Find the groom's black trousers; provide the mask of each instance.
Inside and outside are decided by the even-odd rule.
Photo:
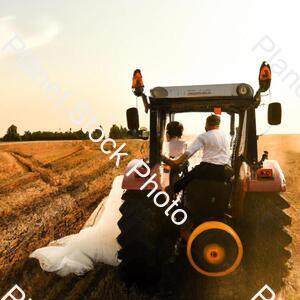
[[[174,192],[177,193],[186,187],[193,179],[208,180],[220,181],[224,181],[228,180],[228,171],[226,172],[226,168],[231,168],[227,165],[218,165],[205,162],[201,162],[200,164],[196,166],[189,172],[184,175],[184,177],[180,179],[175,183],[174,188]]]

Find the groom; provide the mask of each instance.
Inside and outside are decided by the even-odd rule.
[[[199,179],[208,180],[224,181],[233,175],[233,171],[229,165],[230,160],[229,145],[226,135],[220,128],[220,124],[221,120],[219,115],[212,114],[206,118],[205,132],[197,136],[197,137],[188,147],[184,154],[182,154],[179,158],[172,160],[163,157],[163,161],[168,164],[175,166],[182,164],[195,154],[198,150],[203,150],[203,154],[201,163],[195,167],[182,178],[175,183],[174,188],[174,192],[177,193],[184,188],[195,178]]]

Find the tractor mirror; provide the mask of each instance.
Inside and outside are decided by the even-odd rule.
[[[132,130],[137,131],[139,128],[139,119],[138,112],[137,108],[133,107],[134,108],[129,108],[126,113],[127,119],[127,126],[129,130]]]
[[[265,92],[270,88],[271,80],[271,69],[269,64],[264,61],[261,66],[260,68],[259,77],[259,88],[260,92]]]
[[[277,102],[273,102],[275,103],[270,103],[268,106],[268,123],[271,125],[279,125],[281,122],[281,117],[282,113],[281,104]]]

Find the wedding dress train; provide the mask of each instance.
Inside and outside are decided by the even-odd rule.
[[[55,272],[61,276],[65,276],[71,273],[81,275],[94,268],[95,263],[101,262],[115,266],[119,264],[117,257],[117,253],[120,248],[116,238],[120,233],[117,223],[121,216],[119,209],[123,201],[121,198],[123,191],[121,187],[123,176],[118,176],[114,180],[110,194],[99,205],[81,231],[77,234],[70,235],[52,242],[47,246],[36,250],[30,254],[30,257],[38,259],[42,269],[48,272]]]

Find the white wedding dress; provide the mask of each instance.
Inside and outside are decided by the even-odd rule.
[[[79,233],[68,236],[52,242],[48,246],[35,250],[29,257],[38,259],[42,269],[48,272],[55,272],[61,276],[65,276],[71,273],[81,275],[94,268],[94,264],[100,262],[115,266],[119,264],[117,257],[117,253],[120,248],[116,238],[120,233],[117,223],[121,217],[119,209],[123,201],[121,198],[123,191],[121,187],[123,176],[118,176],[114,180],[110,194],[99,205],[93,213],[83,228]]]

